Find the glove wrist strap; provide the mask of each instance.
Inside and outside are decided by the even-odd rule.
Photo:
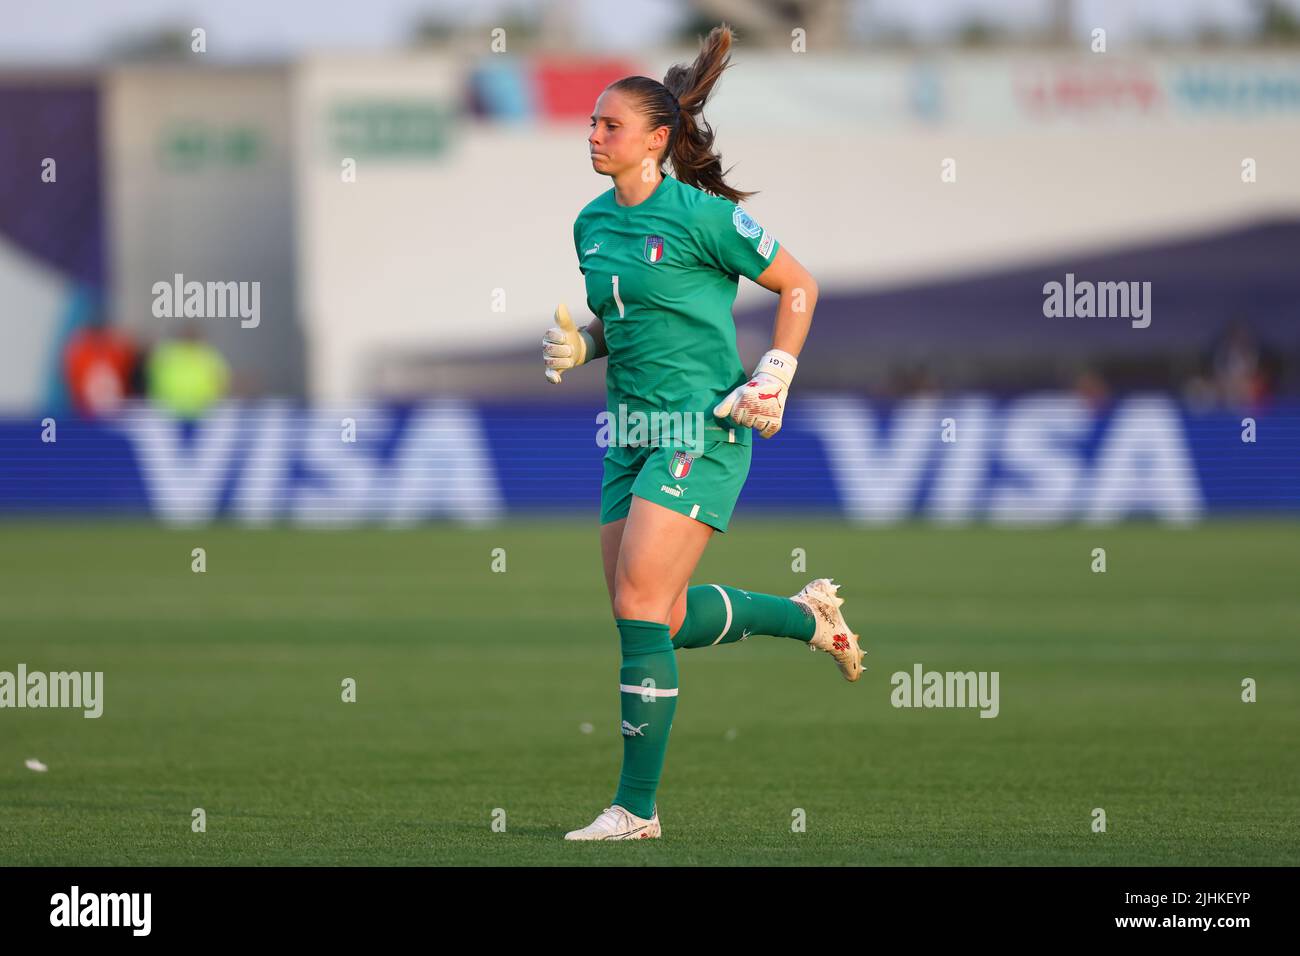
[[[578,333],[584,344],[585,351],[580,364],[584,364],[605,356],[608,352],[599,350],[593,335],[584,327],[578,329]]]
[[[771,349],[765,353],[752,374],[766,373],[780,380],[789,388],[798,364],[797,359],[789,353],[778,349]]]

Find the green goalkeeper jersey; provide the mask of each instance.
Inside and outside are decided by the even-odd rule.
[[[753,280],[771,264],[779,246],[775,239],[738,205],[666,176],[646,200],[634,206],[618,206],[613,187],[587,205],[575,220],[573,234],[590,310],[601,319],[609,352],[606,379],[610,425],[615,425],[621,404],[630,412],[704,413],[705,442],[725,438],[734,429],[734,442],[752,444],[752,431],[711,415],[715,405],[748,377],[738,357],[733,309],[740,274]]]

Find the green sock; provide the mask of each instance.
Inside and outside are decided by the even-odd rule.
[[[663,766],[678,693],[678,672],[676,658],[666,624],[630,619],[616,619],[621,641],[622,661],[619,676],[624,757],[617,792],[612,802],[643,818],[653,817],[655,797]]]
[[[791,638],[808,643],[815,634],[816,621],[803,607],[789,598],[747,591],[729,586],[708,584],[689,587],[687,594],[687,609],[682,624],[672,638],[673,648],[695,648],[735,642],[753,635],[765,635]]]

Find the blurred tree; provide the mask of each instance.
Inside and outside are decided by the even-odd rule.
[[[1071,45],[1074,41],[1073,31],[1074,21],[1073,0],[1051,0],[1051,10],[1048,31],[1048,41],[1063,46]]]
[[[849,4],[844,0],[695,0],[694,11],[678,32],[679,42],[690,43],[707,34],[713,27],[725,22],[733,27],[738,37],[749,45],[771,48],[788,47],[792,39],[791,32],[798,27],[806,30],[808,49],[831,49],[841,47],[849,34]]]
[[[456,37],[459,27],[455,20],[441,13],[427,13],[415,18],[409,30],[410,45],[417,47],[436,47],[445,46]]]
[[[486,51],[491,31],[500,28],[505,30],[509,49],[517,44],[521,47],[536,46],[543,33],[543,22],[527,10],[515,9],[484,19],[480,16],[475,18],[441,12],[430,12],[419,15],[412,22],[408,32],[409,45],[418,48],[470,47],[478,44]],[[572,36],[564,38],[566,45],[571,45]]]
[[[972,18],[962,23],[958,29],[956,36],[956,43],[963,47],[986,47],[1005,42],[1006,38],[1003,31],[987,21],[976,18]]]
[[[123,34],[110,40],[106,48],[106,57],[113,61],[175,61],[187,59],[191,56],[191,27],[166,25],[147,30]]]
[[[1255,5],[1258,17],[1257,36],[1259,40],[1270,43],[1295,44],[1300,41],[1300,20],[1294,11],[1280,0],[1256,0]]]

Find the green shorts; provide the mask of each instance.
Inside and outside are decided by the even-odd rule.
[[[753,444],[728,441],[726,435],[721,439],[705,443],[700,454],[668,447],[610,445],[604,458],[601,494],[601,525],[624,518],[629,514],[633,494],[700,521],[724,533],[750,468]]]

